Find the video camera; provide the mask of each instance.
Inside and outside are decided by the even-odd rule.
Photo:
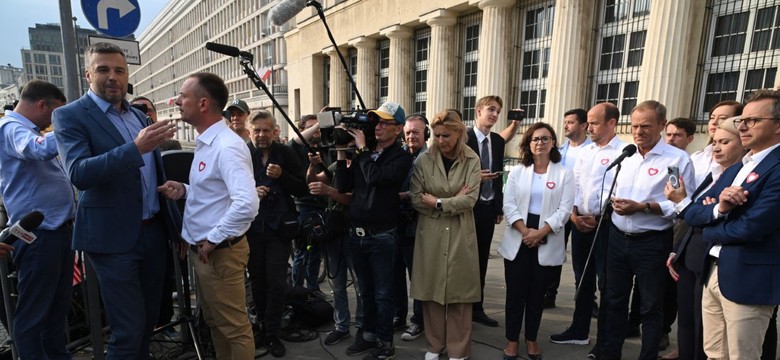
[[[366,111],[362,110],[356,111],[350,114],[342,114],[340,108],[326,108],[324,111],[317,114],[317,118],[321,134],[321,146],[325,147],[340,146],[345,146],[353,140],[353,136],[348,133],[348,129],[356,129],[360,130],[364,133],[366,141],[368,147],[373,149],[376,145],[375,130],[378,120],[375,116],[370,116]]]

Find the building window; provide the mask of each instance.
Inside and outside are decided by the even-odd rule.
[[[620,83],[609,83],[607,84],[599,84],[597,88],[596,103],[609,102],[617,105],[619,100],[619,93]]]
[[[746,36],[749,16],[749,12],[742,12],[742,13],[719,16],[716,22],[715,31],[712,49],[712,57],[737,54],[743,52]]]
[[[521,67],[519,75],[519,86],[512,91],[517,97],[505,104],[506,109],[519,107],[524,109],[529,123],[544,118],[544,112],[546,97],[546,80],[549,70],[550,50],[555,13],[555,4],[551,0],[543,3],[536,3],[520,9],[521,14],[525,14],[525,22],[520,29],[525,33],[521,36],[515,36],[519,41],[515,46],[523,50],[521,57]]]
[[[754,26],[754,31],[751,48],[751,51],[757,51],[780,48],[780,16],[778,16],[777,6],[760,9],[757,11]]]
[[[415,31],[414,54],[415,61],[414,66],[414,87],[413,91],[414,95],[414,113],[426,115],[427,89],[427,79],[430,39],[431,33],[429,27]]]
[[[776,67],[765,69],[756,69],[747,71],[744,89],[743,101],[747,100],[752,92],[759,89],[772,88],[774,87],[774,81],[777,71]]]
[[[357,48],[350,48],[347,55],[350,72],[352,76],[353,80],[357,77]],[[356,88],[351,81],[349,84],[350,92],[350,104],[352,109],[356,109],[360,107],[360,103],[358,99]]]
[[[49,64],[59,65],[61,63],[60,60],[60,56],[58,55],[49,55]]]
[[[621,114],[630,114],[633,108],[637,105],[638,89],[639,81],[632,81],[624,83],[622,100],[621,109]]]
[[[631,33],[629,41],[629,48],[628,55],[627,66],[631,67],[634,66],[641,66],[643,57],[643,53],[645,45],[646,34],[646,30],[635,32]]]
[[[325,56],[323,59],[323,100],[323,104],[330,106],[330,80],[331,62],[329,56]]]
[[[602,38],[602,43],[599,70],[617,69],[622,67],[623,52],[624,46],[625,35],[622,34],[618,35],[606,37]]]
[[[44,64],[46,63],[46,55],[44,54],[34,54],[35,63]]]
[[[461,18],[462,40],[462,54],[463,64],[461,69],[462,73],[461,93],[460,100],[464,123],[470,124],[475,117],[475,113],[474,109],[476,101],[477,87],[477,75],[479,48],[479,39],[481,24],[481,13],[478,13]],[[438,111],[442,109],[436,109],[433,111]]]
[[[385,39],[378,42],[377,45],[378,76],[377,83],[378,89],[377,93],[378,95],[377,104],[381,104],[387,101],[389,82],[389,69],[390,39]]]
[[[554,5],[546,5],[544,6],[526,11],[526,19],[524,40],[529,40],[552,36],[552,28],[554,16]]]
[[[727,100],[736,100],[740,72],[736,71],[737,72],[730,72],[710,74],[707,78],[704,106],[705,109],[710,109],[719,102]]]

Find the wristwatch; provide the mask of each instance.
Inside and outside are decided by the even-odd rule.
[[[435,205],[436,209],[442,209],[442,203],[441,199],[437,199]]]
[[[643,210],[644,213],[649,214],[651,213],[651,208],[650,203],[645,203],[645,208]]]

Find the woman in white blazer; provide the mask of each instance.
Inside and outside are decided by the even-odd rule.
[[[526,131],[520,146],[521,162],[509,175],[505,189],[503,209],[507,225],[498,251],[504,258],[506,290],[506,336],[508,343],[504,350],[504,360],[515,360],[518,354],[519,336],[525,315],[525,339],[528,357],[533,360],[541,360],[542,356],[536,340],[542,314],[545,290],[551,281],[554,267],[562,265],[565,261],[564,226],[571,214],[574,198],[574,186],[573,173],[560,165],[561,155],[558,149],[556,135],[551,126],[542,122],[536,122]]]

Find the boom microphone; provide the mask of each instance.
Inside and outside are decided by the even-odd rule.
[[[606,171],[608,171],[622,162],[625,158],[630,157],[635,153],[636,153],[637,149],[636,145],[632,144],[628,144],[630,145],[625,146],[620,156],[613,161],[607,168]]]
[[[41,212],[36,210],[27,214],[14,224],[0,232],[0,242],[7,244],[13,243],[17,238],[21,238],[25,242],[30,243],[37,238],[32,232],[34,230],[43,222],[44,216]]]
[[[225,55],[233,57],[242,56],[242,57],[253,58],[254,56],[250,53],[245,51],[241,51],[239,48],[227,45],[216,43],[210,42],[206,42],[206,49]]]
[[[269,16],[273,25],[277,26],[281,26],[293,18],[307,6],[307,0],[282,0],[277,6],[270,10]]]

